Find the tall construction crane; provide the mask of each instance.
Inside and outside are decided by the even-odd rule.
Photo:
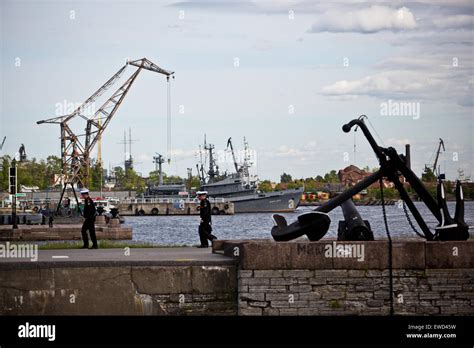
[[[440,168],[438,168],[438,162],[441,151],[441,148],[443,152],[445,151],[445,147],[443,139],[439,138],[439,144],[437,149],[433,165],[430,168],[430,165],[425,165],[425,168],[430,169],[431,169],[434,174],[435,174],[437,178],[440,178],[441,175]]]
[[[39,121],[38,120],[37,124],[47,123],[60,125],[61,152],[62,166],[63,188],[58,206],[59,210],[62,199],[68,185],[70,185],[75,195],[74,185],[80,187],[84,187],[88,185],[89,170],[90,164],[90,154],[96,143],[100,140],[103,133],[118,109],[139,74],[143,69],[165,75],[168,83],[168,103],[170,102],[169,97],[169,84],[170,76],[174,77],[174,72],[163,69],[146,58],[142,58],[134,61],[127,61],[125,65],[121,68],[82,104],[70,114]],[[116,82],[121,77],[128,65],[134,66],[138,68],[113,94],[93,115],[89,116],[85,115],[85,110]],[[76,134],[71,128],[70,121],[81,119],[86,122],[85,130],[85,134]]]
[[[0,150],[2,150],[6,139],[6,136],[4,136],[4,137],[1,144],[0,145]]]
[[[234,150],[232,142],[230,137],[227,142],[227,149],[230,148],[234,164],[235,169],[237,174],[240,176],[242,171],[242,168],[238,165]]]

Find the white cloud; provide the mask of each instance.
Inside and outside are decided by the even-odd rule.
[[[417,25],[413,13],[407,7],[402,7],[398,9],[394,9],[384,6],[374,5],[370,7],[346,12],[338,10],[329,10],[319,17],[317,21],[312,26],[310,32],[348,32],[373,33],[385,30],[395,31],[415,29]]]
[[[469,78],[472,74],[473,65],[472,60],[466,53],[458,51],[458,57],[452,57],[453,52],[440,52],[432,53],[428,56],[421,56],[421,50],[408,51],[405,55],[390,56],[374,65],[376,71],[361,78],[350,80],[340,80],[325,86],[321,90],[321,94],[326,96],[330,100],[347,100],[354,99],[360,96],[367,96],[384,99],[399,99],[420,101],[424,100],[441,101],[455,101],[458,105],[466,107],[473,106],[473,78]]]
[[[407,138],[387,138],[389,139],[385,140],[385,144],[388,146],[390,146],[398,148],[405,146],[405,144],[411,144],[411,141]]]
[[[324,87],[322,91],[324,95],[331,96],[345,96],[343,97],[362,95],[378,96],[409,95],[414,92],[422,92],[432,88],[438,87],[442,82],[434,76],[425,76],[407,71],[387,71],[367,76],[357,80],[341,80]]]
[[[451,16],[444,16],[433,19],[434,26],[440,29],[455,29],[468,28],[472,29],[474,21],[474,16],[470,15],[453,15]]]

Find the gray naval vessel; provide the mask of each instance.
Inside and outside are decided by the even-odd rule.
[[[220,175],[218,166],[216,163],[214,153],[214,145],[204,142],[204,149],[208,155],[209,167],[206,175],[201,154],[201,163],[197,165],[198,172],[201,182],[201,190],[207,191],[210,197],[221,197],[234,203],[234,209],[235,213],[274,212],[291,212],[296,209],[300,201],[304,188],[291,189],[272,192],[260,192],[258,189],[258,177],[249,174],[249,169],[252,164],[247,142],[244,137],[244,146],[243,159],[239,165],[232,144],[231,138],[228,138],[227,147],[231,151],[233,163],[235,168],[235,173]]]

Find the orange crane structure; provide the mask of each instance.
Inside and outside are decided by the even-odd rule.
[[[165,75],[168,83],[168,120],[170,116],[170,100],[169,96],[170,84],[170,76],[174,77],[174,72],[163,69],[146,58],[131,61],[129,59],[125,65],[97,90],[83,103],[70,114],[39,121],[36,124],[60,124],[60,132],[63,188],[58,206],[58,210],[67,187],[71,186],[73,192],[77,202],[78,202],[74,186],[81,188],[87,186],[89,182],[90,155],[96,143],[101,139],[102,135],[118,109],[139,74],[143,70],[147,70]],[[128,65],[138,67],[129,78],[114,92],[112,96],[105,101],[99,109],[89,116],[85,114],[85,110],[113,85],[118,81],[126,69]],[[79,119],[85,120],[85,134],[77,134],[72,130],[71,122]]]

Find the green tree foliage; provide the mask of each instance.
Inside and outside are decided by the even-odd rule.
[[[280,178],[280,183],[290,183],[292,180],[292,176],[290,174],[284,173],[283,173]]]
[[[274,189],[272,189],[271,182],[268,180],[264,180],[259,183],[258,188],[261,192],[270,192]]]
[[[192,188],[194,188],[199,191],[201,183],[199,177],[195,176],[192,176],[190,180],[186,180],[186,189],[187,187],[188,191],[191,191]]]
[[[10,165],[11,161],[11,158],[8,155],[0,157],[0,163],[1,167],[0,174],[0,189],[6,191],[8,191],[8,169]]]
[[[337,175],[337,174],[336,170],[331,170],[330,172],[325,174],[324,177],[324,181],[327,183],[337,183],[339,182],[339,178]]]
[[[103,174],[103,169],[100,163],[93,161],[92,165],[89,171],[90,181],[89,188],[90,190],[99,191],[103,186],[105,182]]]
[[[125,171],[121,168],[117,168],[115,175],[116,175],[116,187],[126,190],[130,191],[135,190],[139,194],[144,193],[146,185],[145,184],[145,180],[136,173],[134,169],[129,168]]]
[[[397,190],[394,188],[384,188],[383,191],[384,196],[384,200],[387,199],[395,199],[399,198],[399,194]],[[380,188],[371,188],[373,189],[368,189],[368,196],[377,199],[381,199],[381,195]]]
[[[176,175],[168,176],[164,171],[163,174],[163,183],[166,184],[177,184],[185,182],[185,180],[179,176],[174,176]],[[159,182],[159,171],[156,170],[149,172],[149,176],[148,181],[153,184],[158,184]]]
[[[421,180],[424,182],[436,182],[437,179],[436,176],[430,168],[426,167],[425,168],[422,174]]]
[[[25,162],[17,162],[17,166],[18,184],[26,186],[36,186],[40,189],[45,189],[53,185],[54,175],[61,173],[61,158],[54,156],[48,156],[47,160],[38,160],[34,158]],[[2,156],[0,159],[1,168],[0,173],[0,189],[7,191],[8,189],[8,169],[11,165],[12,158],[8,156]]]

